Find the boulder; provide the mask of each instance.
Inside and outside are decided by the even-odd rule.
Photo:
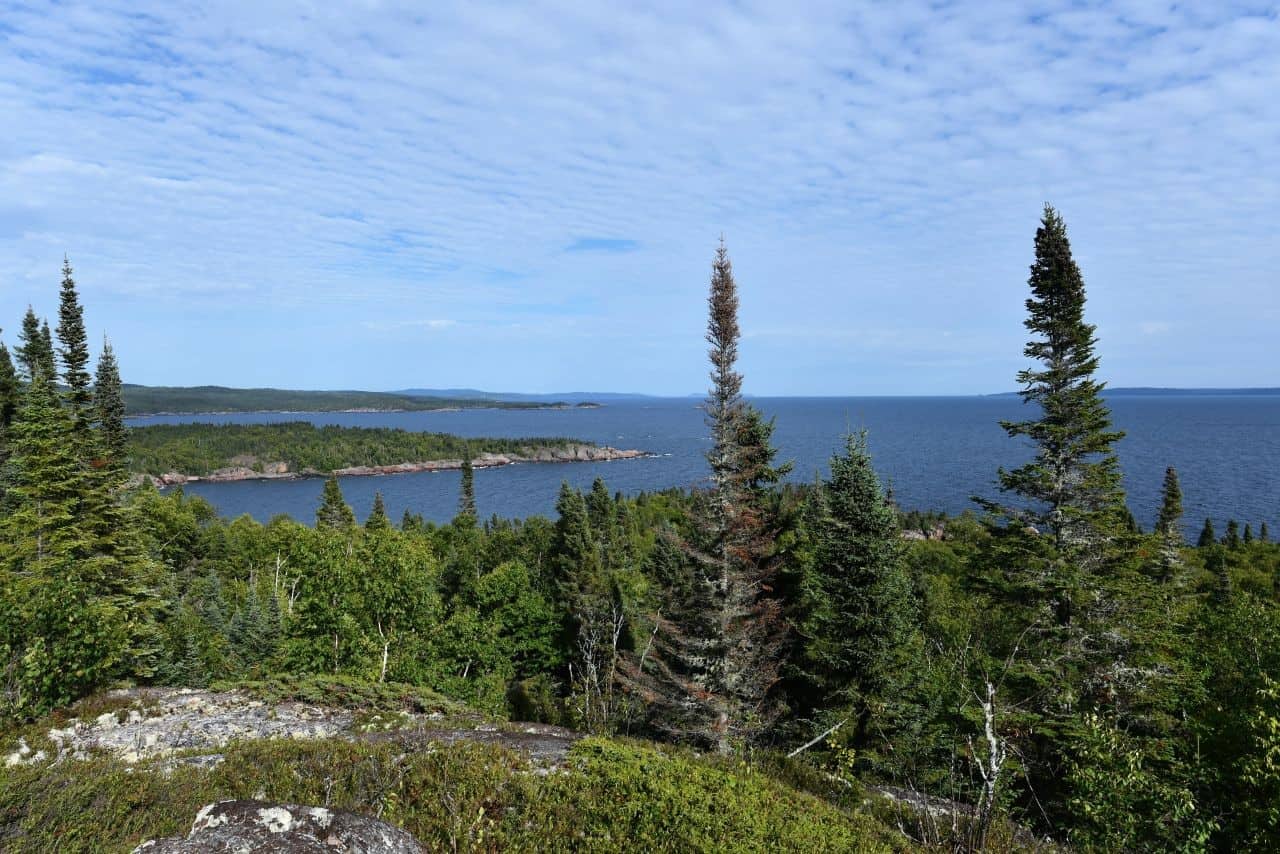
[[[408,833],[376,818],[338,810],[289,804],[277,804],[255,800],[233,800],[208,805],[200,810],[187,837],[151,840],[134,848],[134,854],[194,854],[198,852],[272,852],[276,854],[297,854],[349,852],[363,854],[418,854],[427,850]]]

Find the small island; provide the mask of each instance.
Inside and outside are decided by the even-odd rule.
[[[643,451],[619,449],[565,437],[505,438],[468,438],[444,433],[408,431],[404,429],[326,426],[300,421],[272,424],[215,424],[198,423],[136,427],[130,430],[130,470],[138,481],[146,479],[161,487],[197,481],[219,482],[337,475],[344,476],[392,474],[459,469],[468,458],[477,469],[521,463],[598,462],[644,457]]]

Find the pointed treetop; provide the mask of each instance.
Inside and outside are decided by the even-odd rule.
[[[128,450],[128,429],[124,423],[125,405],[121,380],[113,349],[104,336],[103,348],[97,366],[93,396],[93,403],[99,427],[103,449],[110,463],[121,465],[125,462]]]
[[[474,470],[469,449],[465,449],[463,461],[462,459],[458,515],[460,517],[474,521],[477,517],[477,510],[474,483]]]
[[[1197,547],[1204,548],[1214,545],[1216,542],[1216,534],[1214,526],[1211,519],[1206,518],[1202,529],[1197,541]]]
[[[1157,520],[1156,531],[1166,536],[1179,536],[1179,523],[1183,512],[1182,497],[1177,473],[1175,468],[1171,466],[1166,469],[1162,490],[1162,501]]]
[[[59,342],[58,355],[63,367],[62,377],[69,390],[69,397],[78,426],[87,428],[89,420],[88,410],[92,399],[90,388],[91,379],[88,368],[89,356],[83,313],[69,261],[64,258],[62,276],[57,334]]]
[[[366,530],[373,531],[387,530],[391,527],[381,492],[375,492],[374,502],[370,513],[366,520],[365,525]]]
[[[340,529],[352,528],[355,524],[355,516],[350,506],[346,503],[336,476],[331,475],[325,482],[322,494],[322,501],[317,513],[316,519],[317,527],[323,528]]]

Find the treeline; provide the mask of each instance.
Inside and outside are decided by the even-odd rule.
[[[379,499],[365,525],[358,525],[334,478],[327,482],[314,528],[289,519],[222,521],[204,501],[181,494],[95,492],[94,472],[113,471],[112,455],[53,455],[76,430],[74,388],[57,395],[48,380],[17,387],[3,525],[5,714],[24,719],[117,679],[197,684],[274,674],[337,674],[423,685],[495,712],[598,732],[662,738],[764,764],[769,750],[793,754],[829,780],[856,777],[932,807],[903,810],[897,821],[914,840],[958,851],[994,845],[1006,819],[1081,850],[1274,850],[1280,847],[1280,686],[1280,550],[1262,525],[1184,544],[1178,473],[1167,471],[1157,527],[1139,531],[1125,502],[1091,324],[1085,321],[1085,290],[1060,215],[1048,208],[1036,236],[1026,323],[1028,369],[1017,376],[1033,417],[1002,426],[1037,454],[1022,467],[995,472],[999,489],[963,518],[898,514],[877,477],[862,434],[837,442],[826,479],[790,486],[771,445],[772,424],[741,397],[737,285],[723,245],[713,264],[709,303],[711,389],[706,403],[711,481],[701,489],[624,498],[599,480],[587,494],[562,487],[555,520],[477,520],[473,481],[464,470],[457,519],[438,527],[410,514],[391,521]],[[109,419],[90,404],[83,409],[90,436],[107,436]],[[114,497],[115,540],[101,530],[102,494]],[[52,501],[63,501],[48,527],[36,525]],[[87,617],[110,632],[83,640]],[[34,484],[58,482],[58,489],[36,495]]]
[[[558,402],[545,403],[468,398],[451,398],[362,391],[326,391],[230,388],[218,386],[176,387],[143,386],[130,384],[123,387],[127,415],[229,412],[332,412],[352,410],[411,411],[469,408],[529,409],[569,406]]]
[[[189,424],[136,427],[129,430],[129,469],[134,472],[158,475],[169,472],[202,476],[231,465],[245,465],[260,471],[264,464],[283,462],[294,472],[311,471],[325,473],[341,468],[471,458],[487,453],[510,455],[532,455],[541,450],[563,449],[592,444],[568,438],[466,438],[444,433],[407,431],[402,429],[317,426],[305,421],[274,424],[244,425]]]

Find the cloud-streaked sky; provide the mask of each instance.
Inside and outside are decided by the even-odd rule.
[[[1034,231],[1045,200],[1063,211],[1087,283],[1105,379],[1115,385],[1280,386],[1280,21],[1275,3],[914,3],[305,3],[0,3],[0,325],[11,344],[26,303],[53,315],[62,253],[75,265],[92,333],[110,333],[128,382],[342,388],[474,386],[493,390],[695,392],[707,385],[703,333],[708,269],[719,235],[726,236],[741,290],[742,362],[749,391],[761,394],[969,393],[1008,390],[1024,362],[1022,318]]]

